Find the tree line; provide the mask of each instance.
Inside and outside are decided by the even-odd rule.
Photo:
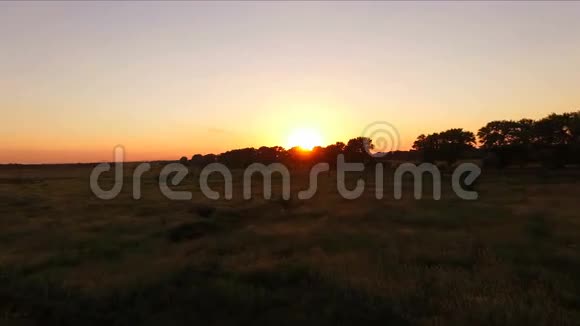
[[[277,162],[292,166],[299,166],[327,162],[332,166],[339,154],[344,154],[347,161],[369,163],[380,161],[400,161],[445,162],[450,165],[462,159],[482,159],[484,165],[502,168],[512,165],[524,166],[529,163],[536,162],[547,168],[561,168],[568,164],[580,164],[580,111],[557,114],[551,114],[539,120],[523,119],[518,121],[508,120],[498,120],[489,122],[478,130],[477,134],[458,128],[451,129],[426,135],[422,134],[417,137],[410,151],[397,151],[370,156],[365,149],[373,149],[372,140],[363,136],[351,139],[346,143],[340,142],[324,147],[317,146],[307,153],[296,146],[287,150],[280,146],[236,149],[218,155],[212,154],[202,155],[197,153],[190,159],[182,157],[180,161],[196,166],[204,166],[211,163],[219,162],[231,167],[243,168],[253,163],[271,164]]]
[[[212,154],[194,154],[190,160],[186,157],[181,158],[181,163],[188,163],[192,165],[202,167],[211,163],[218,162],[233,168],[244,168],[251,164],[256,163],[270,164],[273,163],[282,163],[288,166],[306,166],[322,162],[326,162],[333,166],[336,164],[336,159],[339,154],[344,154],[346,160],[354,162],[362,162],[367,163],[375,160],[366,152],[366,148],[373,148],[372,139],[364,137],[358,137],[349,140],[346,144],[342,142],[337,142],[326,147],[318,146],[314,147],[311,151],[305,151],[299,147],[294,147],[287,150],[280,146],[236,149],[225,152],[218,155]]]

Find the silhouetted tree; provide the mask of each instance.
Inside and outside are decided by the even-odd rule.
[[[253,148],[244,148],[242,149],[237,149],[228,151],[219,155],[218,160],[219,162],[224,164],[229,167],[234,168],[242,168],[246,167],[250,164],[254,163],[258,161],[258,157],[257,150]]]
[[[552,114],[537,121],[526,119],[515,121],[491,121],[478,131],[478,137],[484,150],[497,156],[498,166],[502,167],[511,164],[518,163],[522,165],[527,162],[534,159],[542,163],[543,167],[554,168],[562,167],[567,162],[580,162],[580,112],[570,112],[572,113]]]
[[[504,166],[515,163],[524,164],[532,159],[538,161],[547,167],[555,168],[571,162],[580,163],[580,111],[562,114],[552,114],[540,120],[522,119],[518,121],[506,120],[491,121],[477,131],[477,136],[481,145],[480,151],[475,148],[476,139],[473,133],[459,128],[450,129],[442,132],[418,136],[413,145],[413,151],[399,151],[387,153],[380,158],[368,154],[367,150],[374,149],[371,138],[362,137],[352,138],[345,144],[340,142],[324,147],[318,146],[307,152],[297,147],[286,150],[280,146],[236,149],[228,151],[217,156],[213,154],[202,155],[198,153],[192,157],[191,164],[200,168],[214,162],[220,162],[232,167],[242,168],[256,162],[267,164],[281,162],[290,167],[303,167],[320,162],[327,162],[334,168],[338,154],[345,154],[347,161],[368,163],[372,162],[407,161],[425,160],[430,162],[439,161],[446,161],[448,166],[461,158],[483,157],[486,165]]]
[[[538,150],[538,157],[544,166],[550,168],[562,168],[566,162],[575,163],[580,162],[580,111],[576,112],[557,114],[552,114],[536,122],[534,130],[536,137],[536,147]]]
[[[523,119],[519,121],[508,121],[506,120],[490,122],[478,130],[478,136],[483,149],[489,153],[493,153],[495,164],[498,167],[503,167],[513,163],[518,163],[523,166],[530,158],[531,146],[535,140],[534,130],[535,126],[535,121],[528,119]],[[490,163],[492,160],[488,160]]]
[[[324,162],[328,163],[331,167],[336,167],[337,156],[344,153],[346,145],[342,142],[337,142],[322,149],[322,156],[321,160]]]
[[[412,148],[423,154],[423,160],[430,162],[434,162],[436,160],[444,160],[451,164],[456,161],[467,152],[475,148],[475,137],[473,133],[459,128],[455,128],[440,133],[436,133],[425,136],[426,135],[420,135],[414,143]]]
[[[196,154],[192,156],[191,160],[191,164],[195,166],[201,166],[203,161],[203,155],[199,154]]]
[[[213,163],[217,161],[217,156],[214,154],[200,155],[202,154],[197,154],[193,156],[191,161],[192,165],[202,168],[211,163]]]
[[[345,158],[349,161],[356,162],[360,162],[367,163],[372,160],[372,156],[366,151],[374,149],[374,145],[372,143],[372,139],[365,137],[356,137],[348,141],[344,149]]]
[[[537,137],[537,142],[542,145],[562,145],[575,143],[580,141],[580,111],[576,112],[559,114],[552,114],[547,117],[540,120],[536,123],[536,127],[534,131]]]
[[[277,146],[271,147],[261,146],[257,151],[257,157],[258,161],[264,164],[270,164],[275,162],[279,162],[282,158],[285,151],[283,147]]]
[[[507,120],[489,122],[486,126],[480,128],[477,135],[483,148],[488,149],[511,145],[527,145],[532,142],[533,138],[534,121],[529,119],[523,119],[519,121],[505,121]]]

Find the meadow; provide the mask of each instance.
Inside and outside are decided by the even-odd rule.
[[[107,201],[96,198],[89,188],[90,165],[36,166],[0,166],[0,323],[59,325],[157,325],[161,324],[218,325],[276,324],[339,325],[367,324],[394,325],[573,325],[580,319],[580,222],[578,210],[580,171],[571,169],[552,172],[527,169],[484,170],[476,186],[480,199],[473,201],[460,200],[450,189],[450,182],[444,182],[441,201],[430,200],[430,186],[425,187],[423,200],[413,199],[412,179],[407,179],[402,200],[394,200],[389,191],[391,173],[385,173],[385,197],[377,201],[371,186],[375,177],[367,174],[367,192],[357,200],[345,200],[337,194],[333,173],[321,174],[319,191],[312,200],[282,200],[278,194],[268,201],[260,197],[261,185],[256,181],[253,200],[241,199],[241,172],[235,175],[234,200],[205,200],[191,176],[176,188],[195,192],[192,201],[169,201],[158,191],[159,166],[143,177],[143,197],[139,200],[131,199],[131,166],[126,166],[125,185],[120,197]],[[307,184],[307,171],[293,171],[293,195]],[[216,176],[211,183],[218,190],[223,182]]]

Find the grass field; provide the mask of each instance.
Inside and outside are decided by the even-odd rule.
[[[193,201],[172,202],[161,195],[157,182],[159,168],[143,177],[143,199],[131,199],[131,167],[127,167],[124,190],[118,198],[106,202],[95,197],[89,189],[90,166],[74,165],[68,166],[0,166],[0,324],[77,325],[81,324],[136,325],[239,325],[244,324],[315,325],[543,325],[576,324],[580,318],[580,216],[579,211],[580,173],[571,170],[550,174],[519,170],[483,173],[476,187],[480,197],[477,201],[459,201],[446,181],[441,201],[429,200],[429,186],[422,201],[413,199],[410,179],[401,201],[389,194],[389,174],[385,172],[386,195],[382,200],[375,199],[370,175],[365,196],[351,202],[337,195],[333,174],[321,176],[319,193],[310,201],[262,199],[258,183],[253,200],[242,200],[238,174],[233,201],[205,200],[190,177],[175,189],[195,191]],[[295,190],[306,185],[307,172],[293,173]],[[219,190],[221,182],[217,178],[212,183]]]

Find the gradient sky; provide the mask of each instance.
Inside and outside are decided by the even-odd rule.
[[[129,160],[168,159],[249,146],[285,145],[288,136],[296,127],[318,129],[325,143],[344,141],[359,135],[367,124],[380,119],[394,124],[400,132],[402,149],[408,149],[417,135],[459,126],[475,132],[490,119],[539,118],[552,112],[564,112],[580,109],[580,2],[465,2],[371,2],[367,3],[259,2],[254,3],[146,2],[0,2],[0,163],[79,162],[111,160],[114,145],[124,144]]]

